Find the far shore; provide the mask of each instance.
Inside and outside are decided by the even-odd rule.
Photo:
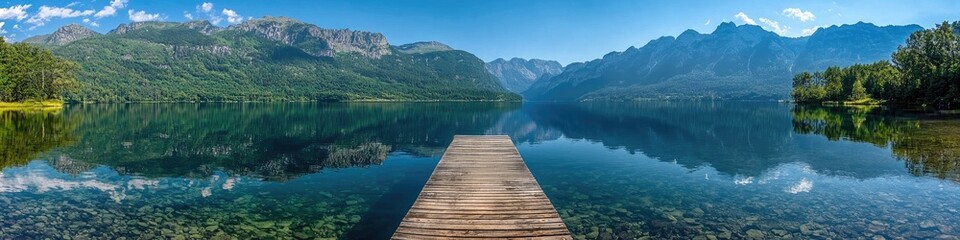
[[[64,105],[64,101],[58,100],[45,100],[43,101],[34,101],[12,102],[0,102],[0,109],[23,109],[46,108],[62,108]]]
[[[324,101],[320,100],[300,101],[263,100],[265,101],[101,101],[69,101],[64,104],[117,104],[140,103],[422,103],[445,102],[523,102],[519,100],[359,100],[337,101]]]

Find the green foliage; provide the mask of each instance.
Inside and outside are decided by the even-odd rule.
[[[855,100],[859,100],[868,98],[869,96],[863,84],[863,81],[857,80],[852,83],[852,84],[850,96],[850,99]]]
[[[935,176],[939,178],[960,181],[960,145],[960,121],[921,118],[882,111],[880,107],[839,107],[797,106],[793,111],[793,128],[796,133],[821,135],[832,141],[846,140],[869,143],[878,147],[891,148],[894,156],[904,162],[907,169],[910,173],[920,176],[925,175]]]
[[[210,177],[210,170],[220,170],[233,175],[247,176],[279,181],[327,169],[381,164],[388,153],[397,151],[418,156],[439,156],[455,134],[482,134],[497,122],[504,113],[519,110],[519,103],[490,102],[486,103],[186,103],[164,104],[90,104],[74,105],[63,110],[66,118],[82,120],[70,134],[77,142],[57,148],[59,152],[74,159],[74,165],[89,166],[109,166],[115,169],[122,169],[127,174],[150,177],[184,177],[201,178]],[[36,138],[41,134],[36,134],[15,137]],[[97,151],[88,150],[93,145]]]
[[[822,83],[823,79],[819,74],[813,74],[806,72],[798,74],[793,78],[793,84],[794,88],[792,92],[792,97],[800,102],[806,102],[825,98],[826,94],[826,90],[824,84]]]
[[[394,50],[391,54],[376,58],[350,53],[338,53],[332,56],[317,55],[313,49],[326,42],[292,45],[270,40],[258,35],[229,28],[207,34],[184,23],[155,23],[129,30],[81,40],[59,47],[53,47],[54,53],[82,64],[79,77],[83,88],[66,96],[68,101],[101,102],[161,101],[367,101],[398,100],[520,100],[519,96],[505,91],[493,76],[485,71],[482,61],[471,54],[461,51],[449,51],[418,54],[407,54]]]
[[[951,109],[960,107],[960,42],[956,30],[960,26],[960,22],[949,23],[945,22],[931,29],[915,32],[907,41],[906,45],[900,47],[893,57],[893,61],[903,74],[904,90],[911,97],[902,100],[914,104],[924,104],[943,109]]]
[[[73,72],[78,68],[75,63],[56,57],[48,50],[22,43],[8,44],[0,37],[0,102],[19,102],[31,100],[37,101],[55,99],[61,99],[64,92],[73,88],[76,84],[76,78]]]
[[[11,166],[22,166],[44,153],[54,148],[72,144],[76,139],[73,134],[79,124],[79,119],[65,117],[59,110],[51,111],[40,109],[31,109],[29,110],[0,110],[0,144],[0,164],[0,168],[5,168]]]
[[[893,55],[893,64],[887,61],[882,61],[867,65],[854,65],[846,68],[830,67],[826,71],[812,74],[805,72],[795,75],[793,97],[795,101],[815,103],[827,101],[860,101],[871,98],[898,105],[924,105],[939,109],[954,109],[960,106],[960,38],[957,33],[960,22],[949,23],[945,22],[932,29],[922,30],[914,33]],[[825,88],[825,95],[821,96],[814,94],[820,88]],[[822,76],[823,84],[817,76]]]

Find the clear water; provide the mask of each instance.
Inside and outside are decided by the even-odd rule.
[[[63,238],[323,238],[378,239],[390,237],[455,134],[508,134],[577,239],[692,238],[959,238],[960,226],[960,121],[935,117],[894,115],[869,109],[802,108],[772,103],[677,102],[633,103],[532,104],[506,103],[220,104],[134,104],[70,106],[60,111],[5,111],[0,114],[0,237],[22,239]]]

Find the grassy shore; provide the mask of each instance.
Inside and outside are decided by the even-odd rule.
[[[885,101],[868,98],[858,100],[836,101],[826,101],[822,102],[823,105],[832,106],[877,106],[885,104]]]
[[[34,101],[12,102],[0,102],[0,109],[10,109],[33,108],[62,108],[65,103],[61,100],[46,100],[42,101]]]

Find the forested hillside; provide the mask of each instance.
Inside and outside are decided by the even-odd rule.
[[[142,22],[123,25],[104,35],[88,34],[79,37],[68,34],[52,34],[24,41],[49,47],[55,54],[79,63],[80,89],[67,95],[67,100],[109,102],[136,101],[314,101],[413,100],[519,100],[519,96],[503,89],[495,77],[485,71],[483,61],[468,52],[455,50],[418,53],[405,53],[390,45],[382,34],[348,30],[328,30],[292,19],[265,17],[221,29],[205,21],[181,23],[165,22]],[[88,32],[71,28],[69,32]]]

